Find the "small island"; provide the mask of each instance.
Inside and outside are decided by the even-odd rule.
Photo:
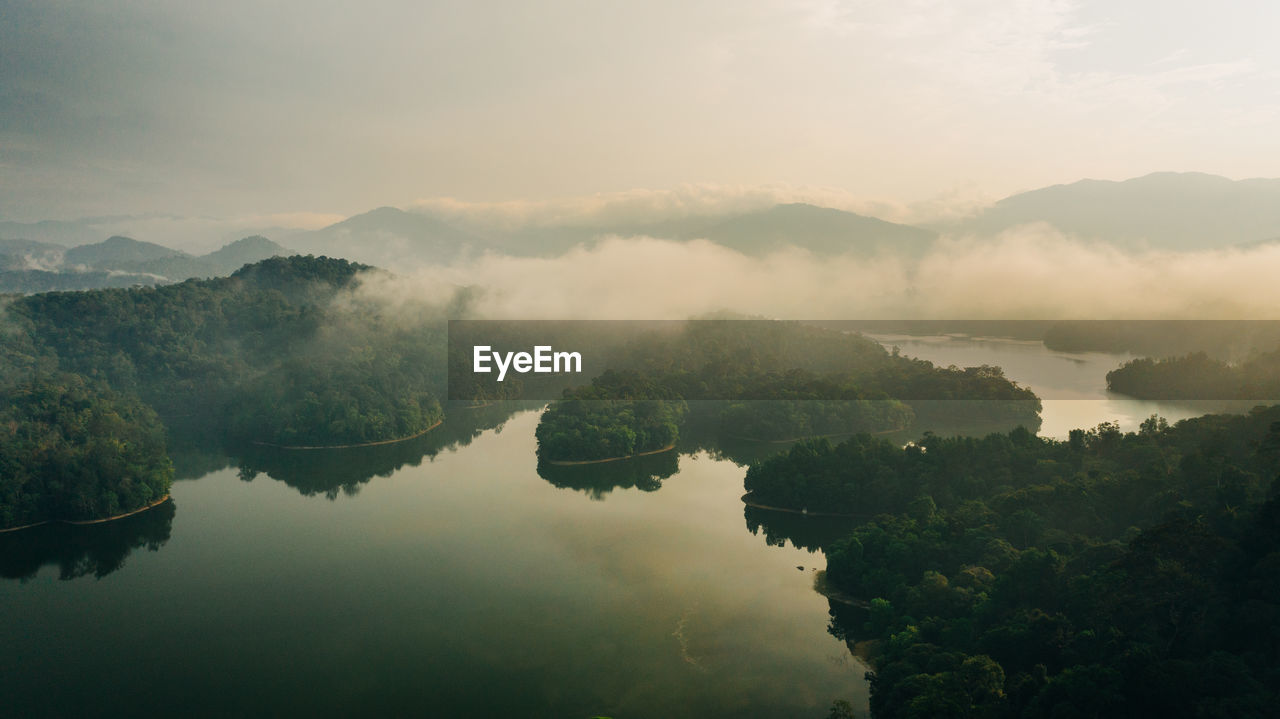
[[[1031,391],[1015,384],[996,367],[945,368],[890,352],[864,336],[795,322],[742,319],[691,320],[679,332],[636,337],[616,362],[585,386],[569,390],[545,412],[537,432],[541,462],[609,461],[663,450],[676,444],[685,430],[707,442],[731,440],[781,444],[814,437],[900,431],[920,422],[991,421],[1039,427],[1040,402]]]

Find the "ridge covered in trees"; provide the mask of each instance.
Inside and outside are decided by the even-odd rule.
[[[60,373],[33,378],[4,389],[9,401],[0,410],[0,529],[58,520],[82,521],[122,514],[156,502],[167,496],[174,471],[165,450],[164,432],[154,412],[132,396],[118,394],[76,375]]]
[[[1270,352],[1258,354],[1239,364],[1232,364],[1213,358],[1202,352],[1162,359],[1142,358],[1131,360],[1106,375],[1108,390],[1143,399],[1216,399],[1269,400],[1280,399],[1280,348]]]
[[[1280,606],[1276,584],[1280,562],[1280,405],[1241,416],[1206,416],[1169,425],[1153,416],[1135,433],[1122,433],[1113,423],[1071,433],[1067,442],[1040,438],[1022,430],[978,439],[929,437],[904,449],[864,436],[835,446],[822,441],[798,445],[787,454],[753,466],[746,477],[749,490],[781,503],[864,512],[864,524],[827,547],[826,585],[837,597],[853,597],[861,610],[832,599],[834,634],[873,646],[872,712],[876,717],[1261,716],[1273,711],[1280,685]]]
[[[966,421],[989,421],[1039,426],[1040,402],[1032,392],[1005,378],[999,367],[939,368],[929,362],[902,356],[865,337],[793,322],[746,320],[704,320],[688,322],[679,332],[651,333],[626,343],[613,365],[586,385],[568,391],[544,413],[538,432],[540,458],[559,461],[604,459],[655,450],[675,443],[683,426],[695,425],[706,435],[761,441],[787,441],[810,436],[890,431],[962,417]]]
[[[339,259],[298,256],[263,260],[225,277],[156,287],[49,293],[12,299],[3,308],[0,390],[11,399],[4,411],[9,432],[0,431],[0,461],[9,466],[0,495],[0,528],[55,518],[93,518],[135,509],[166,492],[172,470],[166,455],[162,420],[201,426],[215,439],[288,445],[342,445],[386,441],[420,433],[440,421],[444,378],[444,321],[405,328],[373,304],[335,300],[373,268]]]

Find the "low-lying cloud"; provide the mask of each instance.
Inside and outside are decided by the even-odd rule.
[[[479,231],[490,230],[508,231],[531,227],[584,227],[636,225],[697,217],[721,216],[766,209],[778,204],[805,203],[849,211],[901,223],[928,223],[949,221],[965,217],[990,204],[992,197],[978,193],[973,187],[961,187],[929,199],[907,204],[889,200],[862,197],[835,188],[776,185],[756,186],[731,186],[708,184],[689,184],[668,190],[643,189],[546,200],[518,200],[499,202],[474,202],[445,197],[418,200],[412,208],[454,224]]]
[[[1280,319],[1280,243],[1236,250],[1131,253],[1070,238],[1044,225],[1014,229],[994,239],[944,238],[920,261],[886,256],[874,259],[819,257],[798,248],[753,258],[707,241],[682,242],[646,237],[612,237],[553,259],[515,257],[491,254],[449,266],[424,268],[409,274],[368,279],[358,291],[362,300],[380,302],[403,311],[426,305],[439,307],[466,286],[468,316],[484,318],[549,319],[676,319],[719,311],[798,319],[1180,319]]]

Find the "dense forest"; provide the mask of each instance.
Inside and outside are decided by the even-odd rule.
[[[1100,351],[1158,357],[1167,357],[1203,352],[1218,360],[1230,361],[1239,359],[1276,346],[1280,341],[1280,322],[1272,320],[1075,320],[1054,322],[1043,330],[1043,343],[1048,349],[1069,352]]]
[[[1141,358],[1130,361],[1106,375],[1107,385],[1110,390],[1142,399],[1210,399],[1273,400],[1280,399],[1280,347],[1268,353],[1256,354],[1244,362],[1232,364],[1213,358],[1202,352],[1163,359]]]
[[[836,599],[833,632],[869,647],[873,660],[871,709],[878,717],[1259,716],[1273,714],[1280,682],[1280,531],[1280,405],[1241,416],[1207,416],[1170,425],[1153,417],[1131,434],[1108,423],[1057,442],[1020,430],[983,439],[929,437],[904,449],[863,435],[841,444],[813,441],[752,467],[745,480],[752,494],[788,506],[863,513],[865,524],[827,547],[826,585]],[[842,601],[865,607],[852,612]]]
[[[4,410],[9,432],[0,434],[6,467],[0,492],[0,528],[50,519],[78,519],[107,516],[137,508],[164,494],[173,471],[166,455],[163,422],[199,427],[208,440],[309,446],[362,444],[409,437],[440,423],[444,381],[444,318],[425,317],[408,326],[345,293],[369,267],[337,259],[309,257],[269,258],[225,277],[163,286],[44,294],[9,299],[3,308],[0,391],[12,398]]]
[[[77,375],[59,373],[41,376],[4,388],[7,401],[0,411],[0,528],[20,526],[51,520],[86,520],[117,515],[150,504],[167,496],[174,471],[165,450],[164,432],[154,412],[133,396],[119,394]]]
[[[889,431],[960,418],[967,422],[990,421],[1039,427],[1040,402],[1031,391],[1009,381],[997,367],[939,368],[926,361],[903,357],[862,336],[793,322],[746,320],[703,320],[687,322],[678,331],[656,332],[632,339],[616,355],[615,364],[584,386],[570,390],[544,414],[538,433],[540,458],[557,461],[603,459],[656,450],[676,442],[682,430],[691,426],[706,437],[773,442],[814,436]]]
[[[678,436],[678,426],[687,408],[683,402],[646,399],[594,400],[572,397],[558,402],[544,414],[536,431],[539,458],[551,462],[593,461],[627,457],[673,448]]]
[[[138,395],[164,417],[199,415],[238,439],[284,444],[353,444],[414,434],[440,420],[438,397],[443,387],[443,326],[405,331],[389,325],[373,307],[338,306],[332,299],[369,267],[323,257],[277,257],[244,267],[228,278],[193,280],[165,287],[40,294],[10,303],[9,314],[27,323],[36,351],[54,355],[62,369],[106,382],[114,389]]]

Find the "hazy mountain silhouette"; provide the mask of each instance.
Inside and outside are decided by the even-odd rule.
[[[57,245],[23,240],[0,240],[0,292],[35,292],[160,284],[198,277],[226,276],[243,266],[271,257],[296,254],[284,247],[261,236],[243,238],[204,256],[195,256],[153,243],[116,236],[105,241],[69,249]]]
[[[421,213],[408,212],[391,207],[381,207],[318,230],[302,232],[284,238],[289,246],[303,253],[343,258],[395,270],[405,262],[422,263],[445,263],[469,253],[478,253],[495,246],[491,242],[454,227],[440,220]]]
[[[66,250],[63,246],[51,243],[29,240],[0,239],[0,270],[47,269],[61,264]]]
[[[296,253],[260,235],[255,235],[240,239],[202,257],[202,259],[213,264],[223,270],[226,275],[245,265],[253,263],[275,256],[288,256]]]
[[[227,276],[245,265],[275,256],[287,256],[295,253],[264,237],[256,235],[238,240],[208,254],[201,256],[182,255],[165,257],[117,268],[155,274],[174,280],[201,277]]]
[[[746,254],[761,255],[788,246],[800,247],[821,255],[850,255],[868,256],[884,253],[914,256],[924,254],[938,236],[934,231],[894,223],[845,211],[799,203],[776,205],[766,210],[739,215],[707,227],[698,235]]]
[[[65,252],[65,264],[72,268],[79,266],[93,269],[108,270],[126,270],[139,263],[171,257],[189,257],[186,253],[156,244],[121,236],[113,236],[102,242],[75,247]]]
[[[799,203],[779,205],[746,213],[692,216],[645,223],[574,225],[523,228],[503,237],[502,248],[513,254],[524,255],[561,254],[576,245],[591,244],[607,236],[631,237],[640,236],[677,240],[705,239],[750,255],[761,255],[789,246],[801,247],[821,255],[852,254],[866,256],[885,252],[915,255],[927,249],[937,236],[934,231],[897,224],[845,211]]]
[[[1176,250],[1216,248],[1274,238],[1280,234],[1280,179],[1251,179],[1235,181],[1210,174],[1161,172],[1123,181],[1086,180],[1034,190],[1005,198],[956,229],[989,235],[1023,224],[1043,221],[1069,234],[1128,247],[1148,246]]]
[[[9,239],[20,239],[51,243],[65,247],[75,246],[93,242],[103,235],[85,222],[75,221],[64,221],[44,220],[39,222],[27,223],[8,221],[0,221],[0,238]]]

